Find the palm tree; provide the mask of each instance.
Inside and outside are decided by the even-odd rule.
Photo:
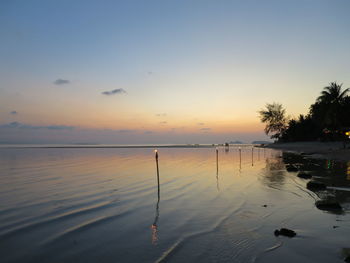
[[[342,91],[342,84],[338,84],[335,82],[331,82],[330,85],[325,87],[321,94],[317,99],[316,103],[311,106],[311,113],[315,115],[323,127],[324,126],[330,129],[335,131],[341,126],[340,122],[340,118],[341,108],[343,102],[347,96],[346,96],[350,89],[348,88]]]
[[[340,104],[346,96],[350,89],[348,88],[341,92],[342,84],[338,84],[335,82],[331,82],[329,86],[326,86],[322,92],[321,93],[321,94],[322,95],[317,98],[317,102],[328,104]]]

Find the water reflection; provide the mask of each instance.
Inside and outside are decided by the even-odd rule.
[[[160,196],[159,185],[158,188],[158,196],[156,206],[155,218],[153,223],[151,227],[152,231],[152,243],[153,245],[157,245],[158,241],[158,228],[159,210]]]
[[[280,188],[284,185],[285,181],[285,165],[282,159],[280,158],[266,158],[265,163],[265,172],[263,178],[263,183],[270,187],[276,187]]]
[[[309,255],[334,256],[333,251],[348,245],[349,229],[347,225],[349,221],[350,179],[350,163],[342,164],[335,162],[331,169],[327,169],[325,160],[318,162],[299,157],[290,158],[278,151],[262,149],[260,163],[256,147],[252,155],[250,146],[242,146],[242,150],[231,146],[228,154],[222,148],[220,158],[213,155],[213,148],[183,149],[162,149],[159,156],[159,165],[149,149],[96,149],[92,150],[56,149],[0,152],[0,198],[1,202],[0,225],[0,246],[1,262],[73,262],[78,257],[93,262],[110,262],[112,258],[122,262],[157,262],[166,254],[175,262],[231,261],[236,262],[279,262],[286,258],[304,256],[303,251],[312,238],[314,250]],[[282,249],[265,250],[275,245],[274,229],[285,226],[297,229],[299,234],[306,233],[311,238],[298,238],[293,246],[297,248],[290,252]],[[304,187],[308,181],[286,171],[283,156],[289,163],[300,163],[299,167],[312,173],[314,179],[325,183],[328,188],[315,194]],[[329,216],[324,203],[317,202],[322,211],[313,206],[315,202],[332,196],[344,208],[345,214]],[[160,191],[160,164],[162,168],[162,193]],[[313,262],[334,262],[322,258],[318,260],[313,258]],[[11,161],[8,156],[16,155],[16,162]],[[238,166],[243,169],[241,177],[237,172]],[[160,205],[162,195],[162,217],[160,220]],[[333,225],[338,225],[340,229],[334,230]],[[219,178],[219,160],[220,164],[220,183]],[[282,240],[287,243],[295,241]],[[324,249],[315,251],[320,247]]]
[[[229,145],[225,145],[224,151],[225,149],[225,154],[228,154],[229,152]]]

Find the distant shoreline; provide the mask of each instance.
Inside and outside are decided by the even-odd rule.
[[[350,153],[349,144],[347,144],[347,148],[345,150],[342,142],[322,142],[309,141],[305,142],[301,142],[279,143],[275,143],[264,146],[267,148],[277,149],[299,153],[303,153],[308,155],[314,158],[328,159],[346,161],[350,161]]]
[[[22,144],[18,145],[14,144],[8,145],[4,144],[0,145],[0,149],[31,148],[68,148],[77,149],[81,148],[85,149],[104,148],[207,148],[222,147],[226,147],[222,144],[168,144],[148,145],[100,145],[90,144],[82,145],[78,144],[56,145],[42,145],[38,144],[34,145],[26,145]],[[229,146],[234,147],[247,147],[252,146],[257,144],[229,144]]]

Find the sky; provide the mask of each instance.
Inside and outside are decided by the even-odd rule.
[[[323,88],[333,81],[343,83],[343,87],[350,87],[350,15],[350,1],[330,0],[264,0],[249,1],[200,0],[118,1],[62,0],[34,1],[0,0],[0,143],[104,143],[127,144],[172,143],[219,143],[238,140],[245,142],[270,139],[264,133],[257,112],[268,103],[277,102],[284,106],[291,118],[306,113]]]

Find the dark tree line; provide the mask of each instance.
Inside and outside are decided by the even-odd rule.
[[[323,141],[334,140],[342,140],[346,139],[345,131],[350,130],[350,96],[348,96],[349,88],[342,90],[342,84],[338,84],[333,81],[330,85],[324,88],[320,96],[316,99],[315,103],[310,106],[308,114],[299,116],[298,118],[292,119],[288,119],[285,115],[285,111],[280,103],[266,104],[266,109],[259,111],[261,121],[266,124],[265,132],[277,140],[289,142],[296,141],[306,141],[319,140]]]

